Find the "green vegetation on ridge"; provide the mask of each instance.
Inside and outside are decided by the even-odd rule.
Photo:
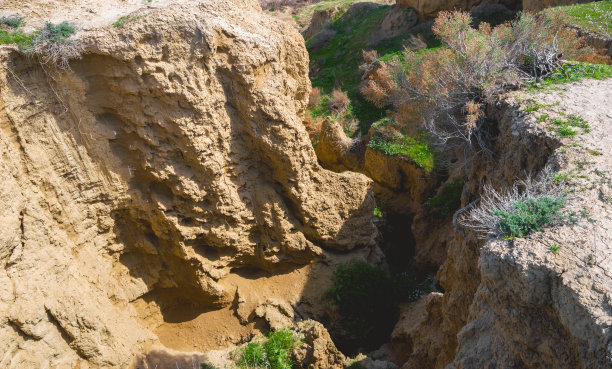
[[[610,35],[612,32],[612,0],[605,0],[603,1],[598,1],[572,5],[560,6],[547,10],[544,12],[557,11],[562,11],[571,17],[572,23],[580,27],[599,34]]]

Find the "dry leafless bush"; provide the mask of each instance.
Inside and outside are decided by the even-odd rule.
[[[330,25],[326,25],[323,29],[313,36],[310,41],[310,47],[313,52],[321,49],[335,37],[337,33]]]
[[[329,102],[330,110],[335,114],[341,115],[345,113],[347,109],[350,104],[350,100],[346,93],[345,93],[338,89],[333,90],[331,98]]]
[[[397,58],[388,63],[381,63],[378,67],[362,85],[362,94],[379,107],[393,106],[398,113],[398,121],[419,126],[429,132],[431,137],[444,149],[465,149],[465,157],[478,153],[488,153],[489,131],[484,112],[485,105],[505,91],[539,79],[555,71],[562,64],[562,57],[573,58],[593,51],[568,28],[566,19],[559,13],[537,17],[526,12],[514,21],[493,28],[484,22],[476,29],[471,26],[473,20],[467,12],[442,12],[435,21],[433,32],[447,46],[430,52],[419,53],[406,47],[402,58]]]
[[[321,104],[321,91],[318,87],[314,87],[311,91],[309,96],[308,107],[309,108],[311,109]]]
[[[311,142],[315,142],[317,138],[318,138],[321,131],[323,122],[323,118],[319,117],[313,118],[308,114],[305,118],[303,123],[305,126],[306,130],[309,135]]]
[[[546,166],[536,178],[529,175],[526,179],[518,181],[509,189],[498,191],[489,185],[485,185],[479,204],[465,215],[460,221],[461,224],[470,228],[475,231],[481,238],[485,238],[489,236],[497,237],[503,234],[500,224],[499,212],[513,213],[516,205],[530,199],[536,199],[544,197],[552,199],[563,199],[563,193],[561,187],[555,183],[552,169]]]

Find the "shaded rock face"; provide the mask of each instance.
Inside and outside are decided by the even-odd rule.
[[[189,3],[149,13],[143,19],[118,28],[93,29],[81,36],[85,47],[83,59],[71,62],[71,71],[63,72],[41,65],[7,46],[0,49],[0,205],[3,209],[0,236],[0,367],[73,367],[85,362],[96,367],[125,367],[134,355],[158,339],[143,325],[132,302],[142,299],[164,305],[193,305],[206,310],[228,305],[237,292],[222,283],[236,269],[250,268],[272,272],[312,262],[327,249],[344,251],[374,244],[375,229],[370,218],[375,205],[368,178],[358,174],[336,174],[320,168],[301,121],[309,91],[308,58],[301,35],[290,26],[263,15],[256,1],[212,1],[197,4]]]
[[[302,33],[305,40],[309,39],[319,32],[325,27],[330,25],[332,18],[336,15],[339,10],[337,7],[331,7],[331,8],[315,10],[312,17],[311,21],[309,25]]]

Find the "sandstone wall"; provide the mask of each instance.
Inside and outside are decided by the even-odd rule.
[[[230,305],[237,292],[237,286],[226,281],[236,270],[285,271],[316,261],[327,250],[345,251],[374,245],[375,229],[370,219],[375,204],[367,177],[354,173],[336,174],[320,168],[301,121],[309,94],[308,57],[301,35],[290,26],[262,14],[256,0],[211,1],[175,3],[169,8],[148,11],[140,19],[120,27],[91,28],[78,34],[85,48],[83,59],[71,62],[72,71],[58,71],[7,46],[0,47],[0,205],[3,209],[0,241],[0,367],[125,367],[136,354],[159,340],[151,328],[162,323],[136,309],[145,304],[159,305],[160,309],[189,306],[205,312]],[[299,299],[300,285],[292,294]]]

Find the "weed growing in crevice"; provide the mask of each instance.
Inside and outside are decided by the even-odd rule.
[[[560,250],[561,246],[559,244],[555,243],[549,247],[549,251],[556,254]]]

